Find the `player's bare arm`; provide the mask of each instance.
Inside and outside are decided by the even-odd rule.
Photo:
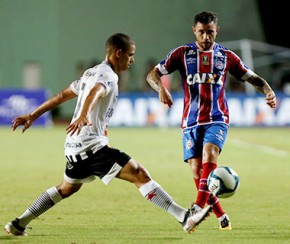
[[[66,128],[66,132],[71,136],[75,133],[79,134],[83,126],[87,125],[91,125],[91,123],[88,119],[87,116],[88,112],[92,110],[97,103],[99,99],[105,95],[105,86],[100,83],[96,83],[96,85],[92,88],[85,101],[82,109],[80,114],[78,118]]]
[[[159,93],[159,98],[161,102],[169,106],[170,108],[173,104],[173,102],[172,97],[170,93],[163,85],[160,78],[162,76],[157,68],[155,68],[149,72],[146,79],[148,83],[155,91]]]
[[[161,77],[161,75],[158,69],[156,68],[155,68],[151,70],[148,74],[146,79],[148,84],[149,84],[152,89],[159,93],[161,87],[163,87],[160,77]]]
[[[22,133],[31,126],[33,122],[43,114],[48,111],[56,107],[64,102],[77,96],[71,89],[69,86],[64,89],[58,93],[47,100],[29,114],[25,114],[17,117],[12,121],[12,125],[11,126],[13,130],[14,131],[18,126],[23,125]]]
[[[276,96],[274,92],[271,88],[267,81],[261,77],[257,75],[253,75],[246,81],[248,82],[254,86],[256,90],[260,92],[266,96],[266,102],[269,107],[274,108],[276,107]]]

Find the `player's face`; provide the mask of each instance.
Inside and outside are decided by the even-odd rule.
[[[131,65],[134,61],[135,49],[135,45],[132,44],[128,50],[129,51],[123,52],[122,52],[121,56],[120,54],[119,63],[119,70],[127,70]]]
[[[212,22],[208,24],[197,23],[195,26],[191,27],[193,28],[193,31],[196,37],[196,42],[198,46],[199,49],[204,50],[208,50],[212,49],[214,43],[217,35],[219,31],[219,27],[213,22]]]

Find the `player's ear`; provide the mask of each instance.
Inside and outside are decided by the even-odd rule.
[[[118,58],[122,55],[123,51],[121,49],[117,49],[116,52],[116,57]]]
[[[192,29],[193,33],[195,33],[195,26],[193,24]]]
[[[216,31],[218,34],[220,30],[220,26],[217,26]]]

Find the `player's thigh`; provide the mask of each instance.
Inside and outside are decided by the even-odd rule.
[[[139,184],[142,185],[150,180],[150,176],[147,170],[139,163],[133,159],[130,159],[128,162],[121,170],[118,174],[117,177],[118,178],[128,181],[137,185],[138,186]]]
[[[206,146],[210,148],[212,144],[218,146],[221,152],[227,137],[228,131],[228,127],[226,124],[220,123],[213,123],[215,124],[205,125],[205,130],[203,142],[203,149],[205,149],[205,145],[208,144],[208,145]]]
[[[188,162],[189,159],[193,158],[197,158],[202,156],[203,138],[203,134],[201,131],[202,126],[194,126],[196,127],[187,128],[183,130],[183,147],[184,161],[187,162]]]

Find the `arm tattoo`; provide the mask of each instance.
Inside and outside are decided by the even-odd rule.
[[[270,86],[269,85],[266,80],[265,80],[261,77],[257,75],[254,75],[250,77],[247,81],[255,87],[255,89],[263,94],[265,94],[271,90]]]

